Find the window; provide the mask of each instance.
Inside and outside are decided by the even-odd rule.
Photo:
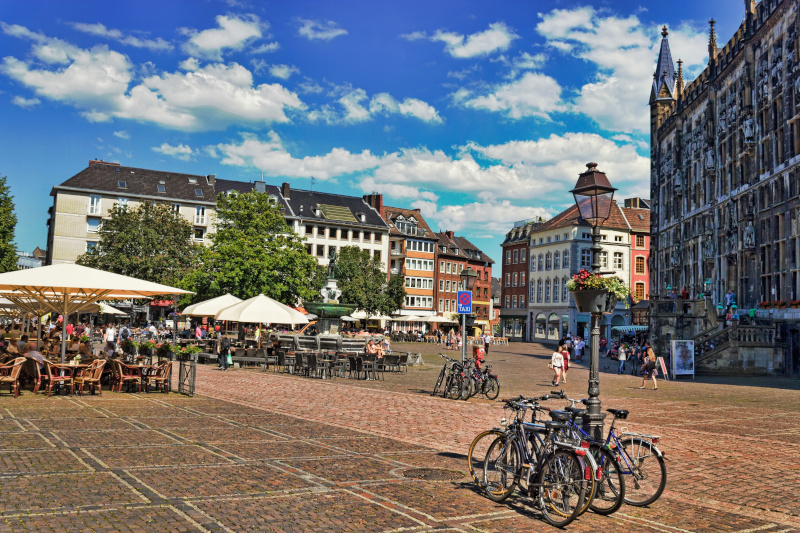
[[[601,240],[607,240],[607,236],[608,237],[606,234],[601,234]]]
[[[511,282],[511,274],[509,273],[506,274],[506,279],[505,286],[508,287],[510,286]]]
[[[623,237],[621,236],[615,236],[614,238],[615,242],[621,242],[623,241]]]
[[[485,271],[484,272],[484,280],[487,281],[488,281],[489,277],[489,271],[487,270]]]
[[[615,252],[614,255],[613,265],[615,270],[623,270],[623,254],[620,252]]]
[[[118,187],[121,188],[125,189],[127,188],[127,184],[126,180],[118,180]]]
[[[551,282],[549,279],[545,281],[545,302],[549,302],[550,300],[550,296]]]
[[[570,269],[569,262],[569,250],[564,250],[562,256],[562,268],[566,269]]]
[[[445,312],[448,312],[450,309],[450,300],[446,300],[444,301],[445,307]]]
[[[444,292],[445,283],[444,280],[439,280],[439,291]]]
[[[581,263],[580,265],[582,268],[587,267],[591,267],[591,250],[587,249],[583,249],[582,251],[581,249]]]
[[[525,250],[524,248],[520,250],[520,263],[526,263],[526,248]]]
[[[200,242],[204,241],[205,230],[202,228],[195,228],[194,231],[194,240]]]
[[[542,302],[543,292],[543,283],[541,279],[540,279],[538,280],[537,281],[537,302]]]
[[[601,268],[608,268],[608,255],[606,251],[601,251],[599,254],[600,264]]]
[[[195,196],[198,197],[203,197],[203,193],[202,189],[195,189]]]
[[[637,248],[644,248],[645,246],[645,237],[642,235],[636,235],[635,240],[635,244]]]
[[[519,306],[520,308],[524,308],[525,306],[525,297],[521,295],[519,297]]]
[[[568,233],[564,233],[563,236],[564,240],[568,240],[569,239],[569,235]]]
[[[451,292],[451,281],[447,280],[445,283],[445,292]]]
[[[181,208],[181,204],[179,203],[172,203],[171,206],[172,206],[172,210],[173,212],[180,213]]]
[[[452,263],[448,262],[446,264],[446,270],[445,272],[449,274],[450,272],[451,274],[451,264]]]
[[[373,255],[375,259],[381,260],[381,253],[379,250],[375,250]]]
[[[91,233],[95,233],[99,232],[101,220],[98,218],[87,218],[87,232]]]
[[[444,301],[443,299],[439,299],[438,302],[438,312],[443,312],[444,310]]]
[[[554,238],[554,239],[557,243],[560,239],[560,236],[559,235],[555,235]]]
[[[91,252],[95,250],[97,246],[98,243],[94,241],[87,241],[86,244],[86,253]]]
[[[188,183],[191,184],[197,184],[198,182],[197,178],[191,177],[188,178]]]
[[[518,273],[515,272],[513,275],[513,281],[512,286],[517,287],[518,285]]]
[[[551,242],[551,238],[549,235],[546,239],[546,242],[549,243]]]
[[[506,295],[505,298],[505,307],[508,308],[510,307],[510,296]]]
[[[553,280],[553,302],[558,302],[560,293],[559,290],[560,289],[559,284],[559,279],[557,278]]]
[[[122,208],[127,208],[128,204],[128,198],[121,197],[119,198],[118,199],[118,206]]]
[[[519,250],[514,250],[513,253],[513,263],[516,264],[519,262]]]
[[[644,300],[645,284],[640,282],[635,283],[635,288],[634,295],[635,299],[639,301]]]
[[[165,193],[166,191],[165,185],[161,184],[158,184],[157,187],[157,191],[160,193]]]
[[[532,259],[531,263],[530,264],[530,269],[532,272],[536,271],[536,267],[535,260]]]
[[[321,244],[317,244],[316,247],[316,253],[318,257],[324,257],[325,255],[325,246]]]
[[[539,254],[538,257],[538,270],[540,271],[544,270],[544,258],[543,254]]]
[[[515,295],[513,296],[512,297],[512,307],[515,308],[517,307],[517,296]]]
[[[553,255],[553,268],[555,269],[559,269],[561,265],[560,260],[560,253],[556,251]]]
[[[305,228],[305,234],[309,236],[313,235],[314,226],[310,225],[306,225]]]
[[[309,244],[306,244],[305,247],[306,251],[309,255],[313,255],[313,245]]]
[[[584,233],[586,232],[582,233],[582,238],[587,240],[591,238],[591,237],[590,233]]]
[[[364,235],[364,240],[367,241],[371,242],[373,239],[373,233],[371,232],[365,232]]]
[[[196,206],[194,220],[194,224],[199,225],[205,225],[207,221],[205,214],[205,207],[201,206]]]
[[[552,267],[552,255],[548,252],[545,257],[545,269],[549,271]]]
[[[567,293],[568,289],[567,288],[567,284],[568,278],[564,277],[562,281],[562,295],[561,300],[564,302],[568,302],[568,298]]]
[[[506,253],[506,264],[511,264],[511,250],[507,250]]]
[[[638,256],[635,260],[635,273],[638,274],[645,274],[645,258],[642,256]]]
[[[523,272],[521,273],[520,274],[520,286],[524,287],[525,285],[525,273]]]
[[[456,304],[456,300],[452,299],[454,300],[450,300],[451,309],[452,311],[456,311],[457,307]]]

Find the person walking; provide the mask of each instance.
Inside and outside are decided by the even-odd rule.
[[[485,353],[487,356],[489,353],[489,347],[493,340],[493,338],[490,332],[485,334],[483,339],[484,343]]]
[[[566,376],[567,378],[567,372],[569,368],[570,359],[570,355],[569,350],[565,346],[560,347],[563,358],[562,377],[561,383],[567,384]]]
[[[582,357],[585,346],[585,343],[582,337],[578,337],[577,342],[575,346],[575,359],[578,363],[582,362]]]
[[[559,345],[556,350],[552,353],[550,367],[554,372],[554,376],[552,381],[552,385],[555,386],[559,384],[561,377],[561,372],[563,365],[563,360],[564,362],[562,351],[563,353],[564,347]]]
[[[643,380],[642,384],[639,388],[644,390],[648,378],[652,378],[653,384],[653,391],[658,389],[657,382],[655,377],[656,367],[656,357],[654,352],[652,348],[648,348],[644,367]]]
[[[625,371],[625,366],[627,358],[627,346],[623,344],[620,347],[618,353],[618,359],[619,363],[618,374],[623,374]]]
[[[223,335],[217,344],[217,353],[219,365],[219,369],[224,371],[228,370],[228,356],[230,352],[231,344],[230,340],[227,335]]]

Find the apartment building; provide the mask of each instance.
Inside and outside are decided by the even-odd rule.
[[[507,337],[511,340],[523,340],[527,339],[528,309],[528,287],[527,283],[528,267],[528,255],[530,235],[533,230],[543,223],[531,220],[515,222],[513,229],[507,233],[504,241],[501,245],[502,249],[502,265],[500,283],[501,287],[500,302],[502,308],[500,313],[501,335]]]

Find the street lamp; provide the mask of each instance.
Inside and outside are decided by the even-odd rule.
[[[460,276],[463,291],[472,291],[476,280],[479,275],[467,265],[467,268],[461,271]],[[462,367],[466,361],[466,343],[466,314],[462,314]]]
[[[614,192],[618,189],[612,187],[605,173],[597,170],[597,164],[592,162],[587,164],[587,170],[581,174],[575,187],[571,192],[581,217],[592,226],[592,245],[590,249],[592,254],[592,262],[591,267],[593,273],[600,273],[599,255],[602,250],[600,243],[601,238],[599,225],[610,217]],[[598,440],[602,439],[603,428],[605,415],[601,411],[601,403],[599,399],[599,342],[601,313],[591,312],[590,353],[590,368],[587,407],[587,412],[584,416],[584,430]]]
[[[708,298],[711,294],[712,281],[711,278],[707,278],[704,283],[704,296]]]

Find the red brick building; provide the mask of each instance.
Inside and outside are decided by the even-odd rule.
[[[637,198],[630,198],[625,200],[622,211],[631,229],[631,250],[630,281],[631,295],[634,301],[637,302],[649,299],[650,292],[649,283],[650,276],[649,265],[650,243],[650,211],[649,204],[644,200]]]
[[[511,340],[523,340],[527,339],[528,289],[528,257],[529,241],[531,230],[542,224],[530,221],[520,221],[515,224],[513,229],[508,232],[502,245],[502,272],[500,278],[501,289],[500,302],[500,335],[507,337]]]

